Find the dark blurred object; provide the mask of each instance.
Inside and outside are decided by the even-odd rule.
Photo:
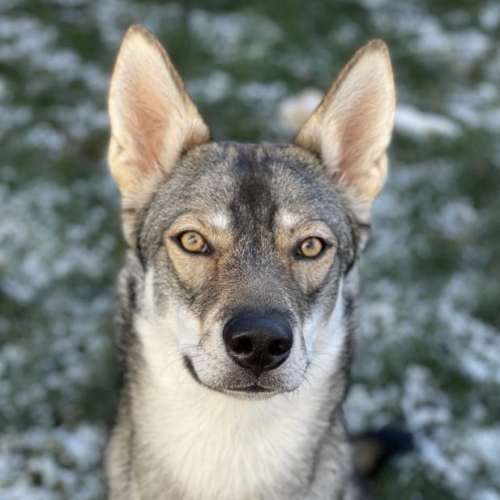
[[[354,467],[357,474],[363,478],[370,477],[378,473],[385,464],[394,456],[406,453],[412,450],[414,445],[412,434],[400,428],[393,426],[389,426],[384,428],[376,430],[369,430],[361,434],[353,436],[352,440],[353,444],[353,453]]]
[[[367,479],[376,475],[386,465],[389,460],[395,456],[406,453],[412,450],[414,446],[412,434],[396,426],[388,426],[380,429],[370,429],[362,433],[352,437],[353,455],[354,468],[356,476],[355,481],[355,496],[356,500],[377,500],[377,497],[368,483]]]

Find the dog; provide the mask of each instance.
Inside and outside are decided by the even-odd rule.
[[[123,40],[112,77],[109,95],[111,134],[108,162],[121,194],[123,233],[129,249],[120,277],[117,345],[123,372],[123,385],[116,423],[104,455],[110,500],[352,500],[359,497],[354,483],[350,445],[343,419],[342,406],[348,384],[356,329],[356,262],[369,233],[371,205],[383,186],[388,167],[387,150],[392,134],[395,105],[393,72],[386,44],[376,39],[359,50],[341,72],[290,145],[215,142],[165,50],[151,32],[140,26],[132,26]]]

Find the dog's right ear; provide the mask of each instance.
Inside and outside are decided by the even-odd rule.
[[[346,66],[327,92],[323,100],[296,136],[295,144],[315,154],[323,163],[327,173],[344,194],[356,218],[362,223],[367,224],[372,203],[384,184],[388,166],[386,152],[392,133],[396,100],[393,74],[387,46],[381,40],[374,40],[359,50]]]
[[[135,212],[143,205],[160,179],[171,171],[180,155],[187,150],[210,140],[210,132],[197,110],[188,93],[181,78],[157,38],[145,28],[134,24],[127,32],[122,43],[111,80],[108,106],[111,125],[111,135],[108,160],[112,174],[116,180],[123,199],[123,221],[125,237],[130,244],[133,239],[133,224]]]

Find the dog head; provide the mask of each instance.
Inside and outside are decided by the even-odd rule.
[[[273,394],[292,391],[301,385],[308,368],[326,347],[338,343],[342,333],[341,283],[360,250],[368,226],[370,206],[383,185],[387,169],[386,151],[392,132],[395,97],[391,65],[385,43],[374,40],[359,51],[341,73],[291,145],[215,143],[164,49],[150,32],[137,26],[131,28],[123,41],[112,78],[109,105],[112,132],[108,160],[122,196],[122,220],[126,240],[141,263],[144,283],[138,315],[153,325],[143,343],[154,342],[156,364],[168,366],[170,355],[181,356],[186,371],[206,387],[234,395]]]

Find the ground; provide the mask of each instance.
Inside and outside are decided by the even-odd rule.
[[[416,450],[387,468],[372,484],[379,498],[485,500],[500,500],[500,283],[500,151],[498,138],[500,131],[500,4],[492,1],[413,0],[301,1],[253,0],[215,0],[200,6],[193,1],[174,3],[124,0],[3,0],[0,5],[0,491],[1,500],[103,500],[104,488],[100,458],[116,403],[119,377],[111,338],[115,277],[125,251],[118,224],[118,195],[104,162],[107,138],[106,93],[113,62],[121,38],[127,26],[137,21],[153,30],[165,44],[217,139],[289,141],[294,133],[279,117],[280,106],[306,87],[324,89],[355,50],[372,37],[387,41],[394,61],[399,101],[388,184],[374,209],[373,236],[361,264],[363,289],[362,330],[346,415],[352,431],[390,423],[404,424],[415,434]]]

